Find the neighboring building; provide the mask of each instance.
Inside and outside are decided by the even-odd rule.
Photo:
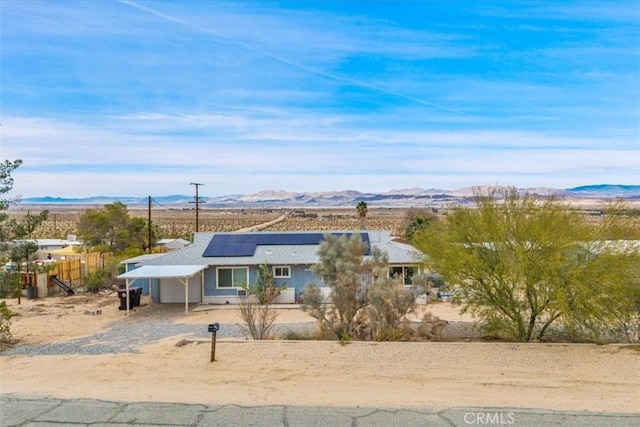
[[[52,255],[57,252],[61,253],[64,252],[69,252],[69,254],[74,254],[74,248],[82,246],[82,243],[75,239],[75,235],[68,235],[66,239],[30,239],[29,241],[35,242],[37,244],[38,248],[36,252],[31,254],[31,259],[37,259],[41,260],[49,258],[49,255]],[[61,259],[61,255],[54,258],[57,259]]]
[[[323,286],[321,280],[311,272],[311,266],[318,262],[318,251],[324,232],[253,232],[249,233],[195,233],[193,244],[185,248],[143,259],[139,257],[124,261],[125,265],[137,267],[122,274],[117,278],[126,279],[131,287],[137,280],[147,279],[152,301],[164,303],[192,303],[223,304],[236,303],[239,295],[243,295],[242,283],[254,284],[261,264],[268,264],[272,269],[276,285],[286,284],[287,289],[281,294],[277,302],[284,303],[299,303],[301,294],[306,284],[313,283]],[[388,231],[363,231],[359,233],[370,248],[375,246],[387,253],[390,265],[390,273],[399,275],[409,286],[422,254],[410,245],[394,241]],[[352,234],[352,232],[337,231],[330,234]],[[364,256],[369,256],[369,249]]]

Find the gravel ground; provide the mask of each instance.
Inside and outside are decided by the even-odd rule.
[[[176,337],[176,343],[180,338],[203,339],[210,339],[212,334],[208,332],[207,324],[189,324],[175,323],[171,318],[159,318],[154,315],[146,318],[140,317],[124,319],[95,334],[85,337],[57,343],[36,345],[19,345],[1,352],[1,356],[25,355],[30,356],[53,355],[92,355],[126,353],[139,353],[138,348],[144,345],[152,344],[169,337]],[[448,322],[446,339],[458,340],[468,337],[476,337],[480,335],[472,329],[472,324],[465,322]],[[313,333],[317,327],[315,322],[289,323],[276,324],[275,329],[276,336],[281,336],[288,331],[299,333]],[[232,338],[247,338],[237,323],[221,323],[217,335],[217,339]]]
[[[59,343],[40,345],[20,345],[2,352],[1,356],[25,355],[29,356],[78,354],[83,355],[92,355],[126,353],[139,353],[138,347],[157,342],[163,339],[176,336],[176,343],[179,337],[210,339],[212,334],[207,331],[207,324],[185,324],[175,323],[169,319],[143,319],[138,318],[123,320],[112,325],[100,332],[90,336]],[[222,323],[217,334],[217,339],[228,338],[241,338],[245,337],[239,325],[232,323]],[[276,325],[276,333],[288,330],[302,331],[314,329],[315,323],[280,324]]]

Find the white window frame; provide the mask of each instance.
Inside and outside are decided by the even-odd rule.
[[[274,278],[290,278],[291,276],[291,267],[286,265],[283,265],[279,266],[273,266],[272,272]],[[277,269],[287,269],[287,274],[282,274],[278,275],[277,273]]]
[[[412,278],[417,274],[419,274],[419,267],[414,265],[408,264],[401,264],[397,265],[390,265],[389,268],[388,276],[393,279],[392,273],[392,269],[395,268],[402,268],[402,274],[401,278],[402,280],[403,286],[408,287],[412,286],[412,284],[406,284],[406,272],[407,268],[409,268],[413,269],[413,273]]]
[[[224,266],[216,268],[216,289],[242,289],[239,284],[232,283],[232,286],[220,286],[220,270],[237,270],[243,269],[246,271],[247,281],[247,286],[249,282],[249,267],[245,266]],[[233,271],[232,272],[232,282],[233,280]]]

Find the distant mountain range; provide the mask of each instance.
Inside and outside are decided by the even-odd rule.
[[[377,193],[365,193],[353,190],[318,192],[289,192],[281,190],[266,190],[250,195],[237,194],[200,198],[202,207],[315,207],[329,207],[352,206],[359,201],[364,201],[371,206],[432,206],[470,202],[477,187],[469,187],[456,190],[426,189],[418,188],[400,189]],[[562,198],[591,199],[615,199],[640,200],[640,185],[618,185],[600,184],[564,189],[542,188],[526,188],[519,191],[546,196],[553,195]],[[21,199],[23,204],[56,205],[101,205],[120,201],[128,206],[145,205],[149,202],[147,197],[94,196],[85,198],[63,198],[46,196]],[[193,208],[194,197],[186,195],[152,196],[153,203],[174,207]]]

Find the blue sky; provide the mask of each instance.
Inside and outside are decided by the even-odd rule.
[[[25,161],[15,173],[15,195],[77,197],[96,195],[146,196],[193,193],[191,182],[200,182],[202,195],[248,194],[267,189],[298,191],[346,190],[377,191],[414,187],[452,189],[480,185],[565,188],[600,183],[640,185],[640,1],[513,2],[441,1],[66,1],[3,0],[0,4],[1,23],[0,158]]]

